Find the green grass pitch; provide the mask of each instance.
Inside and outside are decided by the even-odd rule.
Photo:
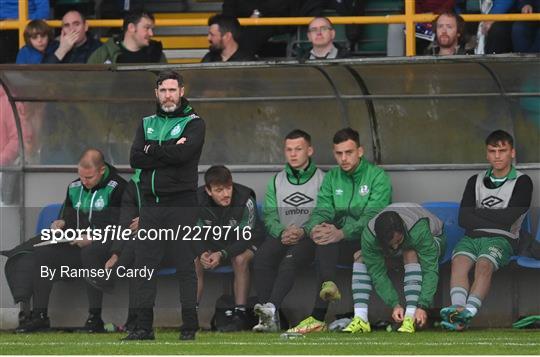
[[[172,354],[255,355],[290,355],[295,354],[314,355],[419,354],[482,354],[487,355],[540,354],[540,332],[532,330],[491,329],[493,330],[472,330],[460,333],[437,331],[422,331],[412,335],[379,331],[368,334],[353,335],[334,333],[315,333],[300,339],[286,340],[280,338],[280,334],[232,333],[222,333],[204,332],[198,333],[196,341],[179,341],[177,332],[170,330],[156,330],[156,341],[119,342],[124,334],[114,333],[87,335],[89,334],[56,332],[27,334],[16,334],[9,332],[0,332],[0,350],[2,354],[49,354],[64,355],[75,354],[132,355],[143,354],[147,355]]]

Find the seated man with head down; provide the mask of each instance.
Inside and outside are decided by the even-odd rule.
[[[68,187],[60,219],[54,221],[49,232],[49,239],[60,231],[65,232],[65,238],[68,239],[68,231],[77,232],[77,238],[66,242],[35,247],[35,270],[33,284],[33,310],[31,318],[25,321],[17,328],[17,332],[31,332],[48,329],[50,325],[48,314],[49,297],[54,283],[60,279],[87,277],[85,271],[105,272],[104,265],[111,255],[112,240],[103,240],[107,227],[118,224],[122,196],[126,183],[113,166],[105,162],[103,154],[98,149],[86,149],[81,156],[78,165],[79,178],[73,181]],[[86,288],[89,304],[89,315],[84,328],[89,332],[103,332],[103,322],[101,318],[102,292],[87,283]],[[97,235],[98,230],[101,235],[101,240]],[[44,232],[41,239],[45,239]]]
[[[234,271],[234,291],[235,305],[232,330],[240,330],[245,329],[247,299],[250,287],[250,270],[249,265],[260,242],[264,237],[262,224],[259,220],[255,194],[253,190],[245,186],[233,182],[231,172],[224,166],[211,166],[204,175],[205,185],[198,188],[198,197],[200,209],[198,224],[200,230],[195,229],[193,235],[199,235],[201,239],[193,238],[193,245],[196,256],[196,269],[198,281],[198,302],[201,298],[204,281],[204,270],[212,270],[221,265],[231,264]]]
[[[370,221],[362,234],[361,251],[355,252],[355,261],[353,266],[352,289],[355,315],[349,325],[341,331],[351,333],[370,332],[371,328],[368,319],[368,306],[372,285],[383,301],[393,309],[392,318],[401,324],[398,332],[414,333],[416,326],[423,327],[427,320],[427,309],[431,306],[438,282],[439,260],[444,255],[446,242],[443,232],[443,222],[423,207],[414,203],[395,203],[390,205]],[[400,302],[399,296],[388,275],[387,258],[397,258],[403,262],[405,273],[403,287],[405,298],[405,309]]]

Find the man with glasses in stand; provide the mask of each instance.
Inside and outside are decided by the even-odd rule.
[[[301,57],[302,60],[311,60],[334,59],[351,57],[349,51],[345,48],[343,48],[333,42],[336,34],[336,32],[330,20],[325,17],[316,17],[308,24],[308,31],[307,35],[309,40],[312,44],[312,49]]]

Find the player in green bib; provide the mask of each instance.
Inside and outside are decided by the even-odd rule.
[[[473,176],[468,181],[461,202],[459,214],[459,225],[466,229],[465,236],[456,246],[453,252],[450,291],[452,305],[441,310],[442,326],[452,331],[461,331],[468,327],[472,318],[476,316],[489,290],[493,273],[500,268],[508,264],[518,245],[521,226],[531,204],[533,185],[530,177],[516,169],[512,164],[515,154],[513,138],[510,134],[502,130],[496,130],[485,139],[487,159],[490,165],[488,169]],[[474,266],[474,279],[471,286],[468,278],[469,272]]]
[[[394,203],[386,208],[369,222],[362,235],[362,250],[355,253],[355,262],[353,266],[352,287],[355,316],[343,332],[354,333],[372,331],[368,319],[368,302],[373,286],[383,301],[393,309],[392,316],[395,321],[402,323],[399,332],[414,333],[416,326],[424,326],[427,320],[427,308],[431,306],[438,282],[439,262],[445,251],[445,238],[443,234],[443,222],[423,207],[414,203]],[[397,258],[403,261],[405,273],[403,286],[405,298],[405,309],[400,302],[399,296],[388,275],[386,258]]]

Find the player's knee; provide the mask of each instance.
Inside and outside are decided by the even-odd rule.
[[[453,256],[451,267],[452,274],[467,274],[470,269],[472,265],[471,259],[463,255],[458,255],[454,257]]]
[[[245,253],[238,255],[231,259],[233,265],[240,268],[245,268],[248,266],[251,259],[251,256],[250,256]]]
[[[494,267],[492,262],[487,259],[481,258],[477,260],[476,269],[476,275],[479,276],[483,276],[487,277],[491,276],[494,270]]]

